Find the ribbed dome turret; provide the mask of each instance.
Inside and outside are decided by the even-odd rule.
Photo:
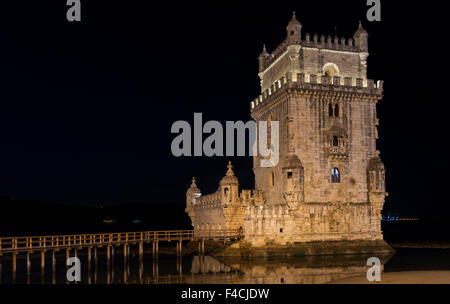
[[[191,186],[188,188],[187,193],[190,194],[201,194],[201,190],[197,187],[195,177],[193,177],[192,180]]]
[[[224,184],[231,185],[238,185],[238,183],[239,183],[237,178],[234,174],[232,168],[233,167],[230,160],[228,163],[227,169],[228,168],[226,175],[223,177],[220,183],[222,185],[226,185]]]

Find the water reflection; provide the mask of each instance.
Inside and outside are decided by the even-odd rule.
[[[232,283],[255,284],[309,284],[326,283],[330,281],[347,277],[365,275],[369,266],[365,266],[369,256],[335,256],[292,258],[248,259],[233,257],[224,257],[220,258],[208,256],[176,257],[166,257],[154,258],[150,255],[140,259],[138,255],[131,254],[128,258],[112,260],[108,264],[104,257],[94,255],[92,267],[86,256],[79,255],[82,267],[81,284],[175,284],[179,283],[188,284],[192,283],[199,284]],[[18,259],[16,273],[12,272],[10,261],[3,259],[0,277],[1,283],[54,284],[68,283],[66,277],[67,267],[60,265],[64,262],[62,258],[58,258],[56,265],[52,263],[42,272],[40,261],[31,259],[31,263],[26,259]],[[386,263],[390,257],[380,257],[382,264]]]

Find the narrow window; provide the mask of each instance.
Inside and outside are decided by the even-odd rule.
[[[339,145],[339,140],[337,136],[333,136],[332,145],[334,147],[340,146]]]
[[[228,188],[224,188],[224,195],[226,196],[228,193],[229,188],[228,190]]]
[[[333,115],[333,107],[331,103],[330,103],[328,107],[329,115],[329,117],[332,117]]]
[[[283,228],[280,228],[280,233],[283,233]]]
[[[336,104],[335,107],[334,111],[334,115],[335,117],[339,117],[339,104]]]
[[[291,179],[293,174],[292,171],[288,171],[287,174],[287,179]]]
[[[275,178],[274,173],[272,170],[271,177],[271,186],[273,187],[275,184]]]
[[[331,173],[331,182],[334,183],[340,183],[340,173],[338,168],[332,168]]]
[[[294,35],[294,31],[291,31],[290,35],[293,36]]]

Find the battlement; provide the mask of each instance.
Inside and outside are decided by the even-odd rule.
[[[241,201],[242,205],[247,206],[258,206],[264,204],[263,193],[262,191],[258,190],[242,190],[240,196]]]
[[[354,44],[354,40],[351,38],[347,39],[343,37],[339,39],[336,35],[333,39],[330,35],[325,38],[324,34],[319,37],[316,33],[311,37],[309,33],[306,33],[305,38],[306,39],[302,41],[302,45],[306,47],[311,47],[325,49],[337,50],[353,52],[358,52],[357,48]]]
[[[221,205],[221,196],[220,192],[216,192],[211,194],[204,195],[198,198],[197,197],[197,202],[195,206],[195,208],[213,208],[220,207]]]
[[[277,46],[272,53],[268,54],[268,56],[264,58],[262,68],[264,70],[266,69],[275,61],[286,51],[288,46],[293,45],[299,45],[306,48],[313,48],[325,50],[343,51],[350,52],[359,52],[357,47],[354,44],[354,40],[351,38],[347,39],[343,37],[342,38],[336,37],[338,36],[332,37],[329,34],[327,37],[324,35],[319,36],[315,34],[311,36],[309,33],[306,33],[305,38],[306,39],[298,40],[294,43],[290,40],[286,39]]]
[[[305,91],[322,91],[361,94],[374,95],[380,98],[382,97],[383,89],[383,80],[373,81],[375,80],[367,79],[335,76],[331,77],[323,75],[309,74],[300,73],[293,75],[289,71],[287,74],[275,82],[259,96],[250,103],[252,112],[262,106],[267,100],[280,93],[289,89],[295,89]]]

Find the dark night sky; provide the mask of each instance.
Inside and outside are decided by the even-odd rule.
[[[194,112],[202,112],[205,120],[249,120],[249,101],[258,95],[257,58],[264,42],[270,52],[285,38],[285,28],[294,9],[303,27],[303,32],[352,37],[360,18],[370,35],[369,79],[385,79],[385,96],[378,106],[380,122],[378,146],[387,170],[388,199],[385,209],[407,215],[448,217],[450,209],[446,193],[449,168],[446,149],[449,111],[444,90],[447,36],[444,32],[445,10],[439,6],[444,4],[399,5],[398,1],[382,1],[382,22],[367,23],[365,1],[305,1],[244,4],[231,1],[208,2],[98,1],[82,1],[82,23],[69,23],[66,19],[66,1],[21,1],[12,7],[3,6],[0,27],[0,194],[34,199],[81,204],[106,204],[130,202],[167,203],[184,203],[186,190],[194,174],[203,193],[214,192],[226,169],[227,157],[174,158],[170,152],[170,144],[174,136],[170,132],[171,124],[178,120],[192,121]],[[251,158],[234,158],[235,171],[243,188],[250,188],[254,185]]]

